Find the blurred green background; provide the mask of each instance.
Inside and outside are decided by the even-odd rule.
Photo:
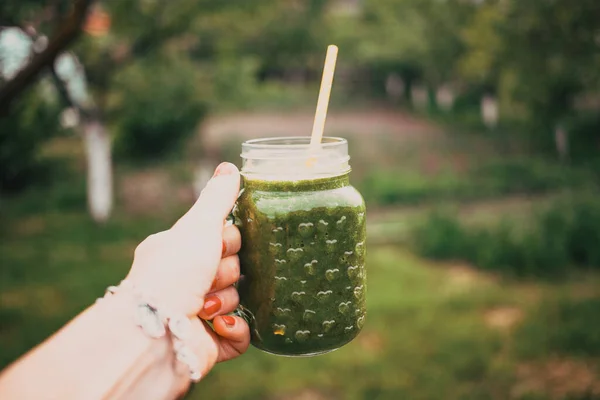
[[[0,109],[0,368],[8,364],[65,323],[127,273],[136,244],[151,233],[168,228],[191,203],[209,170],[224,160],[239,164],[240,143],[247,138],[280,135],[309,135],[326,46],[335,42],[340,50],[325,135],[347,137],[350,145],[353,184],[362,192],[368,204],[368,320],[356,341],[333,353],[314,358],[290,359],[266,355],[252,348],[240,359],[218,366],[192,392],[189,398],[218,397],[232,399],[558,399],[581,400],[600,399],[600,16],[599,0],[227,0],[193,0],[71,1],[2,0],[0,12],[0,103],[14,77],[54,43],[62,45],[63,64],[50,61]],[[112,182],[91,191],[90,174],[96,155],[112,169]],[[70,43],[55,42],[53,34],[77,19],[72,6],[87,8],[77,24],[78,39]],[[8,27],[21,27],[24,36],[8,36]],[[93,205],[98,194],[109,199],[109,206]],[[102,143],[110,145],[112,156],[102,153]]]

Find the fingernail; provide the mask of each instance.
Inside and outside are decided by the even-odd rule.
[[[216,296],[209,296],[205,301],[203,308],[204,313],[209,316],[210,316],[218,312],[221,308],[222,304],[220,299]]]
[[[227,249],[226,243],[223,239],[222,241],[222,258],[225,254]]]
[[[216,168],[213,177],[225,175],[229,175],[233,174],[236,168],[233,164],[227,162],[223,162]]]
[[[231,328],[232,327],[235,325],[235,318],[231,316],[222,316],[223,320],[227,326]]]

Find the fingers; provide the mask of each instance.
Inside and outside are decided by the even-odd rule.
[[[222,253],[222,257],[226,257],[235,254],[240,250],[241,246],[241,235],[239,229],[234,225],[229,225],[224,228],[222,237],[223,243]]]
[[[175,229],[200,229],[221,227],[223,222],[230,212],[236,200],[239,191],[240,181],[240,175],[236,166],[230,163],[222,163],[216,168],[214,176],[210,179],[197,201],[190,209],[174,226]]]
[[[240,274],[239,259],[237,255],[233,255],[222,259],[217,270],[216,276],[210,289],[210,292],[218,291],[226,288],[234,284],[239,280]]]
[[[216,317],[213,322],[214,331],[219,335],[218,341],[219,351],[217,362],[226,361],[236,357],[244,353],[248,348],[250,341],[250,336],[249,327],[245,321],[242,318],[228,315]]]
[[[205,299],[204,305],[198,316],[203,319],[210,320],[216,316],[233,312],[239,303],[239,296],[237,291],[232,285],[226,288],[208,295]]]

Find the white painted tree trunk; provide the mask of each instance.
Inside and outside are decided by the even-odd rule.
[[[97,222],[103,222],[107,220],[112,210],[113,204],[113,187],[112,168],[111,145],[109,136],[102,122],[95,118],[86,118],[83,122],[83,137],[87,159],[87,198],[89,211],[93,219]]]
[[[487,128],[492,129],[496,127],[499,119],[499,108],[497,100],[494,96],[489,95],[485,95],[481,100],[481,117],[483,121]]]
[[[390,73],[387,77],[385,85],[387,97],[394,102],[400,101],[404,95],[405,91],[405,83],[399,75],[395,73]]]
[[[436,92],[436,101],[438,105],[443,111],[447,112],[451,110],[453,106],[455,97],[454,91],[447,85],[443,85],[438,88]]]
[[[202,160],[197,167],[194,172],[194,180],[193,184],[194,188],[194,193],[197,199],[199,197],[201,192],[212,177],[214,170],[216,166],[212,160]]]
[[[427,108],[428,102],[428,95],[427,88],[423,86],[419,85],[412,85],[411,95],[412,101],[414,107],[419,110],[423,110]]]
[[[557,152],[561,161],[566,161],[569,156],[569,151],[568,134],[566,130],[559,126],[555,127],[555,144]]]

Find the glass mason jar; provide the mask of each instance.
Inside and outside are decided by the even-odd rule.
[[[253,346],[277,355],[300,356],[316,355],[337,349],[355,338],[364,324],[366,311],[365,303],[366,285],[365,256],[366,222],[365,205],[360,193],[348,183],[350,171],[347,140],[341,138],[325,137],[318,152],[310,148],[308,137],[253,139],[242,144],[242,190],[232,213],[242,236],[242,248],[239,254],[242,276],[238,286],[240,297],[240,311],[249,320]]]

